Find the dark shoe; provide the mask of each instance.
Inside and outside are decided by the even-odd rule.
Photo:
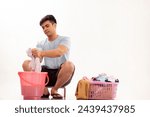
[[[49,94],[50,96],[49,92],[48,94],[45,95],[44,93],[41,97],[42,98],[49,98]]]
[[[53,94],[50,95],[54,98],[52,99],[63,99],[63,96],[57,93]]]

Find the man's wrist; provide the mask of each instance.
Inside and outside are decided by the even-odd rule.
[[[41,51],[40,57],[43,58],[44,56],[44,51]]]

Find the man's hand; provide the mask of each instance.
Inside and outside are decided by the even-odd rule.
[[[32,51],[32,55],[35,57],[42,58],[42,52],[39,50],[35,48],[33,48]]]

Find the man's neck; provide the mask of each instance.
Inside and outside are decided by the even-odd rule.
[[[56,33],[55,35],[49,36],[48,39],[50,41],[54,41],[58,36]]]

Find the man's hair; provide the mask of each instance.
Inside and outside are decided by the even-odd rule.
[[[40,22],[40,26],[46,21],[50,21],[52,23],[56,23],[57,25],[57,22],[54,16],[52,15],[47,15],[43,17]]]

